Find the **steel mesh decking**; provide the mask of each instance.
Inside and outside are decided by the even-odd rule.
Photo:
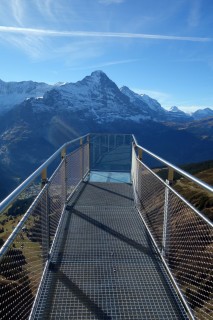
[[[155,251],[139,215],[134,207],[132,186],[127,184],[91,183],[85,182],[80,185],[79,190],[71,199],[66,212],[64,227],[61,231],[55,251],[41,294],[34,319],[117,319],[121,320],[128,319],[182,319],[186,316],[178,298],[175,293],[158,256]]]

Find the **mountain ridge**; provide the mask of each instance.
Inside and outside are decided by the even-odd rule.
[[[99,70],[92,72],[90,76],[87,76],[75,83],[68,82],[64,83],[57,83],[53,85],[47,84],[43,82],[26,81],[16,82],[5,82],[0,79],[0,114],[13,108],[18,104],[22,103],[25,100],[33,98],[42,102],[42,98],[50,91],[55,90],[61,93],[64,102],[68,103],[68,100],[73,100],[77,102],[76,107],[80,110],[80,104],[85,107],[85,101],[89,98],[93,101],[100,99],[101,95],[103,99],[108,94],[103,90],[98,90],[100,83],[103,89],[106,82],[111,83],[111,93],[117,91],[116,93],[118,97],[120,96],[120,102],[124,105],[128,104],[128,101],[118,93],[118,89],[124,95],[129,98],[129,103],[135,105],[130,109],[137,109],[139,114],[137,116],[133,110],[133,120],[138,120],[151,119],[157,121],[174,121],[176,122],[197,120],[205,118],[209,116],[213,116],[213,112],[210,108],[200,109],[190,115],[178,109],[172,109],[168,111],[162,107],[158,101],[145,94],[138,94],[127,87],[124,86],[119,89],[115,83],[111,80],[108,77],[103,71]],[[81,96],[83,99],[77,99],[76,96]],[[115,102],[119,104],[119,100]],[[116,104],[112,107],[116,108]],[[95,94],[96,89],[98,94]],[[72,102],[69,107],[72,107]]]
[[[31,97],[4,113],[0,113],[0,172],[4,178],[6,172],[10,172],[7,180],[3,182],[2,198],[11,190],[12,186],[25,178],[53,153],[63,143],[89,132],[124,133],[132,133],[136,135],[138,140],[141,145],[169,161],[177,165],[192,161],[197,162],[211,159],[213,146],[212,117],[195,121],[177,121],[168,117],[170,111],[165,111],[156,101],[148,100],[130,90],[125,94],[103,72],[96,72],[75,83],[65,83],[46,91],[42,97]],[[147,103],[153,103],[151,109]]]

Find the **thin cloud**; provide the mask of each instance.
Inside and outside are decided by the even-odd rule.
[[[139,59],[129,59],[125,60],[121,60],[106,62],[104,62],[98,65],[93,65],[82,67],[72,68],[72,70],[79,70],[92,69],[96,69],[110,66],[122,64],[126,64],[136,62],[141,60]]]
[[[44,41],[44,38],[39,36],[36,39],[30,35],[23,36],[18,37],[13,34],[11,34],[7,37],[4,40],[0,33],[0,41],[5,43],[6,42],[13,45],[15,47],[19,49],[20,49],[34,60],[42,59],[50,55],[47,53],[52,51],[49,45],[49,41]]]
[[[14,0],[13,3],[12,7],[11,7],[13,14],[13,15],[15,19],[21,27],[22,25],[23,27],[23,20],[25,15],[24,12],[24,8],[22,4],[24,4],[19,1],[21,0]]]
[[[34,4],[36,5],[41,14],[46,16],[47,14],[50,18],[54,19],[55,17],[55,16],[52,9],[52,4],[53,4],[52,0],[47,0],[39,1],[41,0],[36,0]]]
[[[157,100],[158,101],[162,104],[164,105],[166,104],[170,104],[170,102],[172,98],[170,94],[165,92],[153,90],[145,89],[133,88],[132,90],[137,93],[140,94],[144,94],[148,95],[152,98]]]
[[[201,1],[199,0],[193,0],[192,3],[192,5],[188,20],[188,23],[190,27],[197,27],[199,25],[201,17]]]
[[[92,39],[87,39],[86,41],[80,41],[78,38],[76,41],[72,41],[68,44],[54,49],[53,51],[52,49],[52,54],[56,57],[63,57],[63,59],[66,65],[66,67],[72,68],[77,65],[76,64],[78,65],[80,61],[85,60],[85,55],[87,59],[93,59],[102,56],[103,52],[102,48],[100,47],[98,43],[91,38]],[[81,64],[82,66],[82,61]]]
[[[192,37],[178,36],[158,35],[152,34],[124,33],[108,32],[104,32],[70,31],[61,31],[44,29],[24,28],[16,27],[0,26],[0,33],[10,33],[34,35],[58,37],[97,37],[120,38],[136,38],[140,39],[163,40],[171,40],[184,41],[201,42],[205,42],[212,41],[212,38],[202,37]]]

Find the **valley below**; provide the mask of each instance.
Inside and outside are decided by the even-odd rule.
[[[0,201],[6,196],[54,152],[58,148],[64,143],[89,132],[110,133],[130,133],[135,135],[139,143],[144,147],[176,165],[211,160],[213,156],[213,111],[209,109],[198,111],[191,115],[186,114],[175,107],[168,112],[155,100],[146,95],[140,95],[125,87],[120,88],[101,71],[96,71],[76,83],[59,84],[51,86],[46,84],[33,82],[7,83],[1,81],[0,90],[0,173],[1,177],[0,194]],[[153,167],[157,164],[152,161],[148,164]]]

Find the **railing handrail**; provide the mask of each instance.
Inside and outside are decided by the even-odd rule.
[[[49,166],[61,152],[64,148],[68,147],[72,144],[76,142],[89,136],[92,133],[88,133],[88,134],[82,136],[68,142],[64,144],[52,155],[37,169],[25,180],[0,203],[0,215],[9,205],[9,204],[13,202],[20,194],[22,192],[41,174],[43,170]],[[132,135],[134,143],[135,143],[136,147],[140,149],[162,163],[171,168],[176,172],[193,182],[197,183],[196,184],[210,192],[213,192],[213,188],[209,185],[197,178],[167,161],[150,151],[138,144],[138,143],[134,135]],[[129,135],[131,134],[127,134],[125,135]]]
[[[168,167],[172,168],[174,171],[178,173],[182,176],[197,184],[198,185],[203,188],[210,192],[213,192],[213,188],[209,185],[201,180],[195,177],[183,170],[167,161],[150,151],[138,144],[138,143],[134,135],[132,135],[135,146],[151,156],[157,160],[164,164]]]
[[[114,135],[112,136],[117,135],[126,136],[130,136],[134,137],[135,136],[131,133],[114,133],[106,132],[108,133],[104,132],[102,132],[98,133],[100,132],[94,133],[96,132],[92,132],[88,134],[91,135]]]
[[[85,135],[65,143],[52,155],[37,169],[25,180],[0,203],[0,215],[21,193],[41,174],[43,170],[49,166],[61,152],[64,148],[68,147],[72,144],[82,139],[86,138],[89,134],[89,133]]]

